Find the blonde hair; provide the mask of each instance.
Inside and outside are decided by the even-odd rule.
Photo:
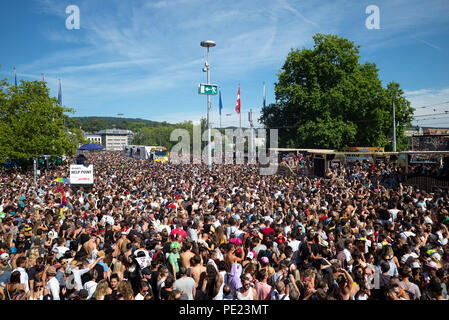
[[[31,248],[29,256],[27,263],[27,268],[31,268],[32,267],[39,256],[39,250],[36,248]]]
[[[123,265],[121,261],[117,260],[114,264],[113,266],[113,270],[112,273],[121,274],[122,272],[122,267]]]
[[[120,291],[123,296],[125,300],[134,300],[133,290],[131,284],[126,280],[122,280],[121,282],[120,280],[118,287],[118,291]]]
[[[94,296],[96,300],[102,300],[106,294],[108,294],[109,285],[107,281],[108,280],[103,279],[98,282]]]

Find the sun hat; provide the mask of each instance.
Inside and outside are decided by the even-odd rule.
[[[56,275],[56,268],[52,266],[50,266],[47,270],[47,272],[46,270],[47,275]]]
[[[438,264],[434,261],[430,261],[426,263],[425,266],[427,266],[429,268],[436,270],[440,269],[439,268]]]

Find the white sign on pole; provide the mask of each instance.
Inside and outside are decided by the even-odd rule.
[[[70,164],[70,183],[73,184],[92,184],[94,183],[93,172],[93,165],[91,164],[88,166],[80,165],[76,165],[72,164],[71,166]]]

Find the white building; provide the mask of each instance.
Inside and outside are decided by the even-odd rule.
[[[102,136],[100,134],[90,133],[84,133],[83,136],[85,139],[89,141],[89,143],[95,143],[101,145],[102,143]]]
[[[105,151],[122,151],[124,146],[128,145],[130,140],[131,134],[131,130],[111,129],[105,129],[107,130],[102,130],[97,133],[101,136],[102,145],[105,147]]]

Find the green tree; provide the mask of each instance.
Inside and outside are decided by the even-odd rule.
[[[393,82],[383,89],[376,64],[368,62],[360,64],[359,47],[350,40],[333,35],[316,34],[313,38],[315,42],[313,49],[291,50],[278,74],[278,81],[275,85],[275,94],[277,103],[269,105],[262,109],[262,117],[258,120],[268,128],[279,128],[279,146],[339,149],[349,146],[383,146],[388,148],[392,132],[392,94],[395,93],[396,113],[398,125],[397,137],[402,139],[404,129],[411,125],[413,111],[398,84]]]
[[[69,132],[70,132],[69,135],[70,139],[73,143],[73,144],[77,146],[79,144],[85,144],[89,143],[89,140],[85,139],[83,135],[83,131],[81,129],[77,128],[71,128]]]
[[[20,85],[16,87],[9,85],[4,79],[0,84],[0,161],[7,159],[16,160],[28,160],[36,156],[42,155],[46,154],[56,156],[64,154],[72,155],[78,146],[78,140],[69,137],[64,129],[64,124],[65,112],[72,112],[72,110],[58,105],[58,99],[49,96],[49,89],[40,81],[21,81]]]

